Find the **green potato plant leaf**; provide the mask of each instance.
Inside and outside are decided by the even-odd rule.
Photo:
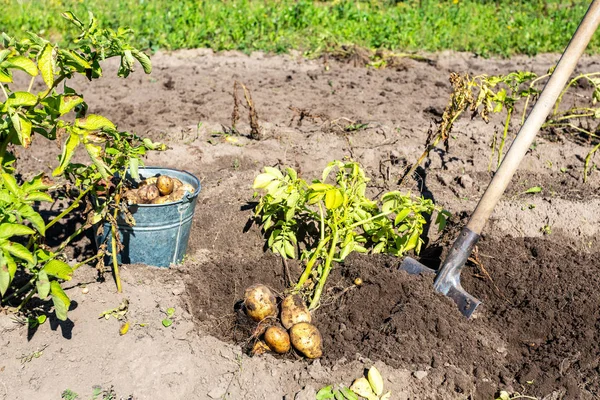
[[[16,56],[7,59],[1,64],[5,68],[10,68],[22,70],[31,76],[38,76],[38,69],[35,63],[30,59],[26,57],[22,56]]]
[[[50,281],[50,292],[51,296],[54,306],[55,312],[57,319],[63,321],[67,321],[67,312],[70,306],[70,300],[57,281]]]
[[[13,236],[25,236],[30,235],[35,233],[34,230],[24,225],[12,223],[2,223],[0,226],[0,239],[7,239]]]
[[[43,270],[38,273],[36,285],[38,295],[41,300],[45,299],[49,296],[51,286],[50,285],[50,281],[47,273]]]
[[[56,278],[68,281],[72,279],[73,269],[69,265],[62,261],[54,259],[49,261],[43,268],[42,271],[48,275]]]
[[[56,51],[54,47],[48,42],[43,48],[38,58],[38,67],[42,77],[48,88],[49,89],[53,87],[54,83],[54,72],[56,64]]]

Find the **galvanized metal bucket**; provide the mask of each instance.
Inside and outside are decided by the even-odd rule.
[[[135,226],[129,226],[122,217],[117,219],[120,238],[124,248],[118,256],[119,263],[133,264],[138,263],[161,267],[168,267],[172,264],[181,263],[186,253],[197,198],[201,188],[200,182],[197,177],[187,172],[173,169],[153,167],[145,167],[139,169],[140,179],[161,175],[165,175],[179,179],[184,183],[192,185],[195,189],[194,193],[187,193],[181,201],[163,204],[145,204],[131,205],[129,208],[135,220]],[[96,235],[97,246],[107,240],[107,249],[111,250],[111,228],[109,223],[104,223],[102,235]]]

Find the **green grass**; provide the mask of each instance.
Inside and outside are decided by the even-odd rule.
[[[405,51],[438,51],[446,49],[473,52],[484,56],[493,55],[534,54],[542,52],[562,52],[587,8],[589,1],[572,0],[494,1],[487,0],[407,1],[354,1],[342,0],[317,2],[302,0],[203,0],[0,0],[0,29],[16,36],[21,31],[29,30],[59,39],[66,26],[60,17],[61,11],[70,10],[83,17],[89,9],[107,26],[129,26],[135,31],[137,44],[143,48],[168,49],[207,47],[217,50],[265,51],[280,53],[296,48],[312,54],[344,44],[355,44],[373,49],[381,48]],[[590,51],[597,52],[600,48],[600,38],[596,34],[590,46]]]

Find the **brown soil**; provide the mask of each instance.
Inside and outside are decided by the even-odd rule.
[[[83,78],[75,86],[84,92],[92,112],[107,115],[121,127],[165,141],[172,149],[149,157],[147,164],[186,169],[200,178],[203,186],[193,223],[188,253],[184,264],[165,271],[138,265],[123,266],[124,295],[115,295],[112,282],[96,282],[94,268],[81,268],[68,286],[74,305],[67,323],[48,322],[32,333],[6,315],[0,315],[0,395],[7,399],[56,399],[68,387],[88,399],[94,384],[113,389],[121,398],[150,399],[312,399],[316,390],[329,384],[350,384],[367,367],[377,364],[394,399],[491,399],[501,389],[551,399],[599,399],[600,263],[594,253],[600,228],[600,174],[594,170],[587,185],[581,181],[582,162],[591,144],[547,132],[539,137],[486,228],[479,249],[480,267],[470,265],[463,273],[463,286],[484,303],[475,318],[466,321],[450,300],[433,292],[431,276],[410,276],[396,269],[401,260],[382,256],[352,256],[332,271],[322,305],[313,315],[324,339],[324,358],[309,363],[292,355],[249,357],[243,353],[252,326],[235,307],[249,285],[261,282],[280,294],[287,288],[281,259],[266,251],[259,229],[248,223],[253,203],[251,183],[264,166],[292,165],[308,180],[332,160],[350,157],[362,163],[372,180],[370,190],[395,189],[405,166],[420,154],[429,126],[437,121],[449,94],[448,76],[451,71],[496,74],[524,68],[543,73],[559,56],[553,55],[505,60],[485,60],[464,54],[431,54],[429,63],[406,60],[386,70],[372,70],[339,62],[263,55],[215,54],[201,49],[154,56],[155,71],[149,78],[138,72],[125,81],[115,79],[116,64],[109,64],[104,79],[86,90]],[[447,233],[441,235],[432,228],[421,261],[435,268],[489,182],[489,144],[501,120],[489,123],[459,119],[449,152],[434,151],[419,178],[408,185],[455,214]],[[22,152],[19,167],[26,171],[51,170],[57,160],[40,139],[29,152]],[[236,79],[249,89],[260,129],[249,119],[244,100],[239,103],[240,120],[232,131],[233,83]],[[120,321],[98,319],[100,312],[117,306],[125,296],[130,302],[131,332],[121,337],[118,333]],[[79,260],[92,250],[89,238],[83,238],[70,256]],[[160,325],[167,307],[177,309],[172,328]],[[580,63],[582,71],[597,70],[599,57],[587,57]],[[302,264],[294,260],[288,263],[292,277],[299,277]],[[350,122],[369,124],[357,132],[343,131]],[[531,186],[543,186],[541,194],[522,194]],[[360,288],[351,284],[358,275],[365,281]],[[55,233],[64,236],[73,221]],[[22,358],[43,349],[38,358]],[[80,291],[83,284],[91,290],[87,295]]]

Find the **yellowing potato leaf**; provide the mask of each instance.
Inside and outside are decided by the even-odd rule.
[[[129,331],[130,325],[130,323],[128,322],[126,322],[122,324],[120,328],[119,333],[122,337],[124,335]]]
[[[325,204],[326,208],[330,210],[335,209],[341,206],[344,202],[344,195],[340,190],[336,188],[337,189],[332,189],[326,192],[325,197]]]
[[[38,67],[41,73],[42,77],[48,88],[52,87],[54,83],[54,71],[56,52],[51,44],[47,43],[42,50],[38,59]]]

